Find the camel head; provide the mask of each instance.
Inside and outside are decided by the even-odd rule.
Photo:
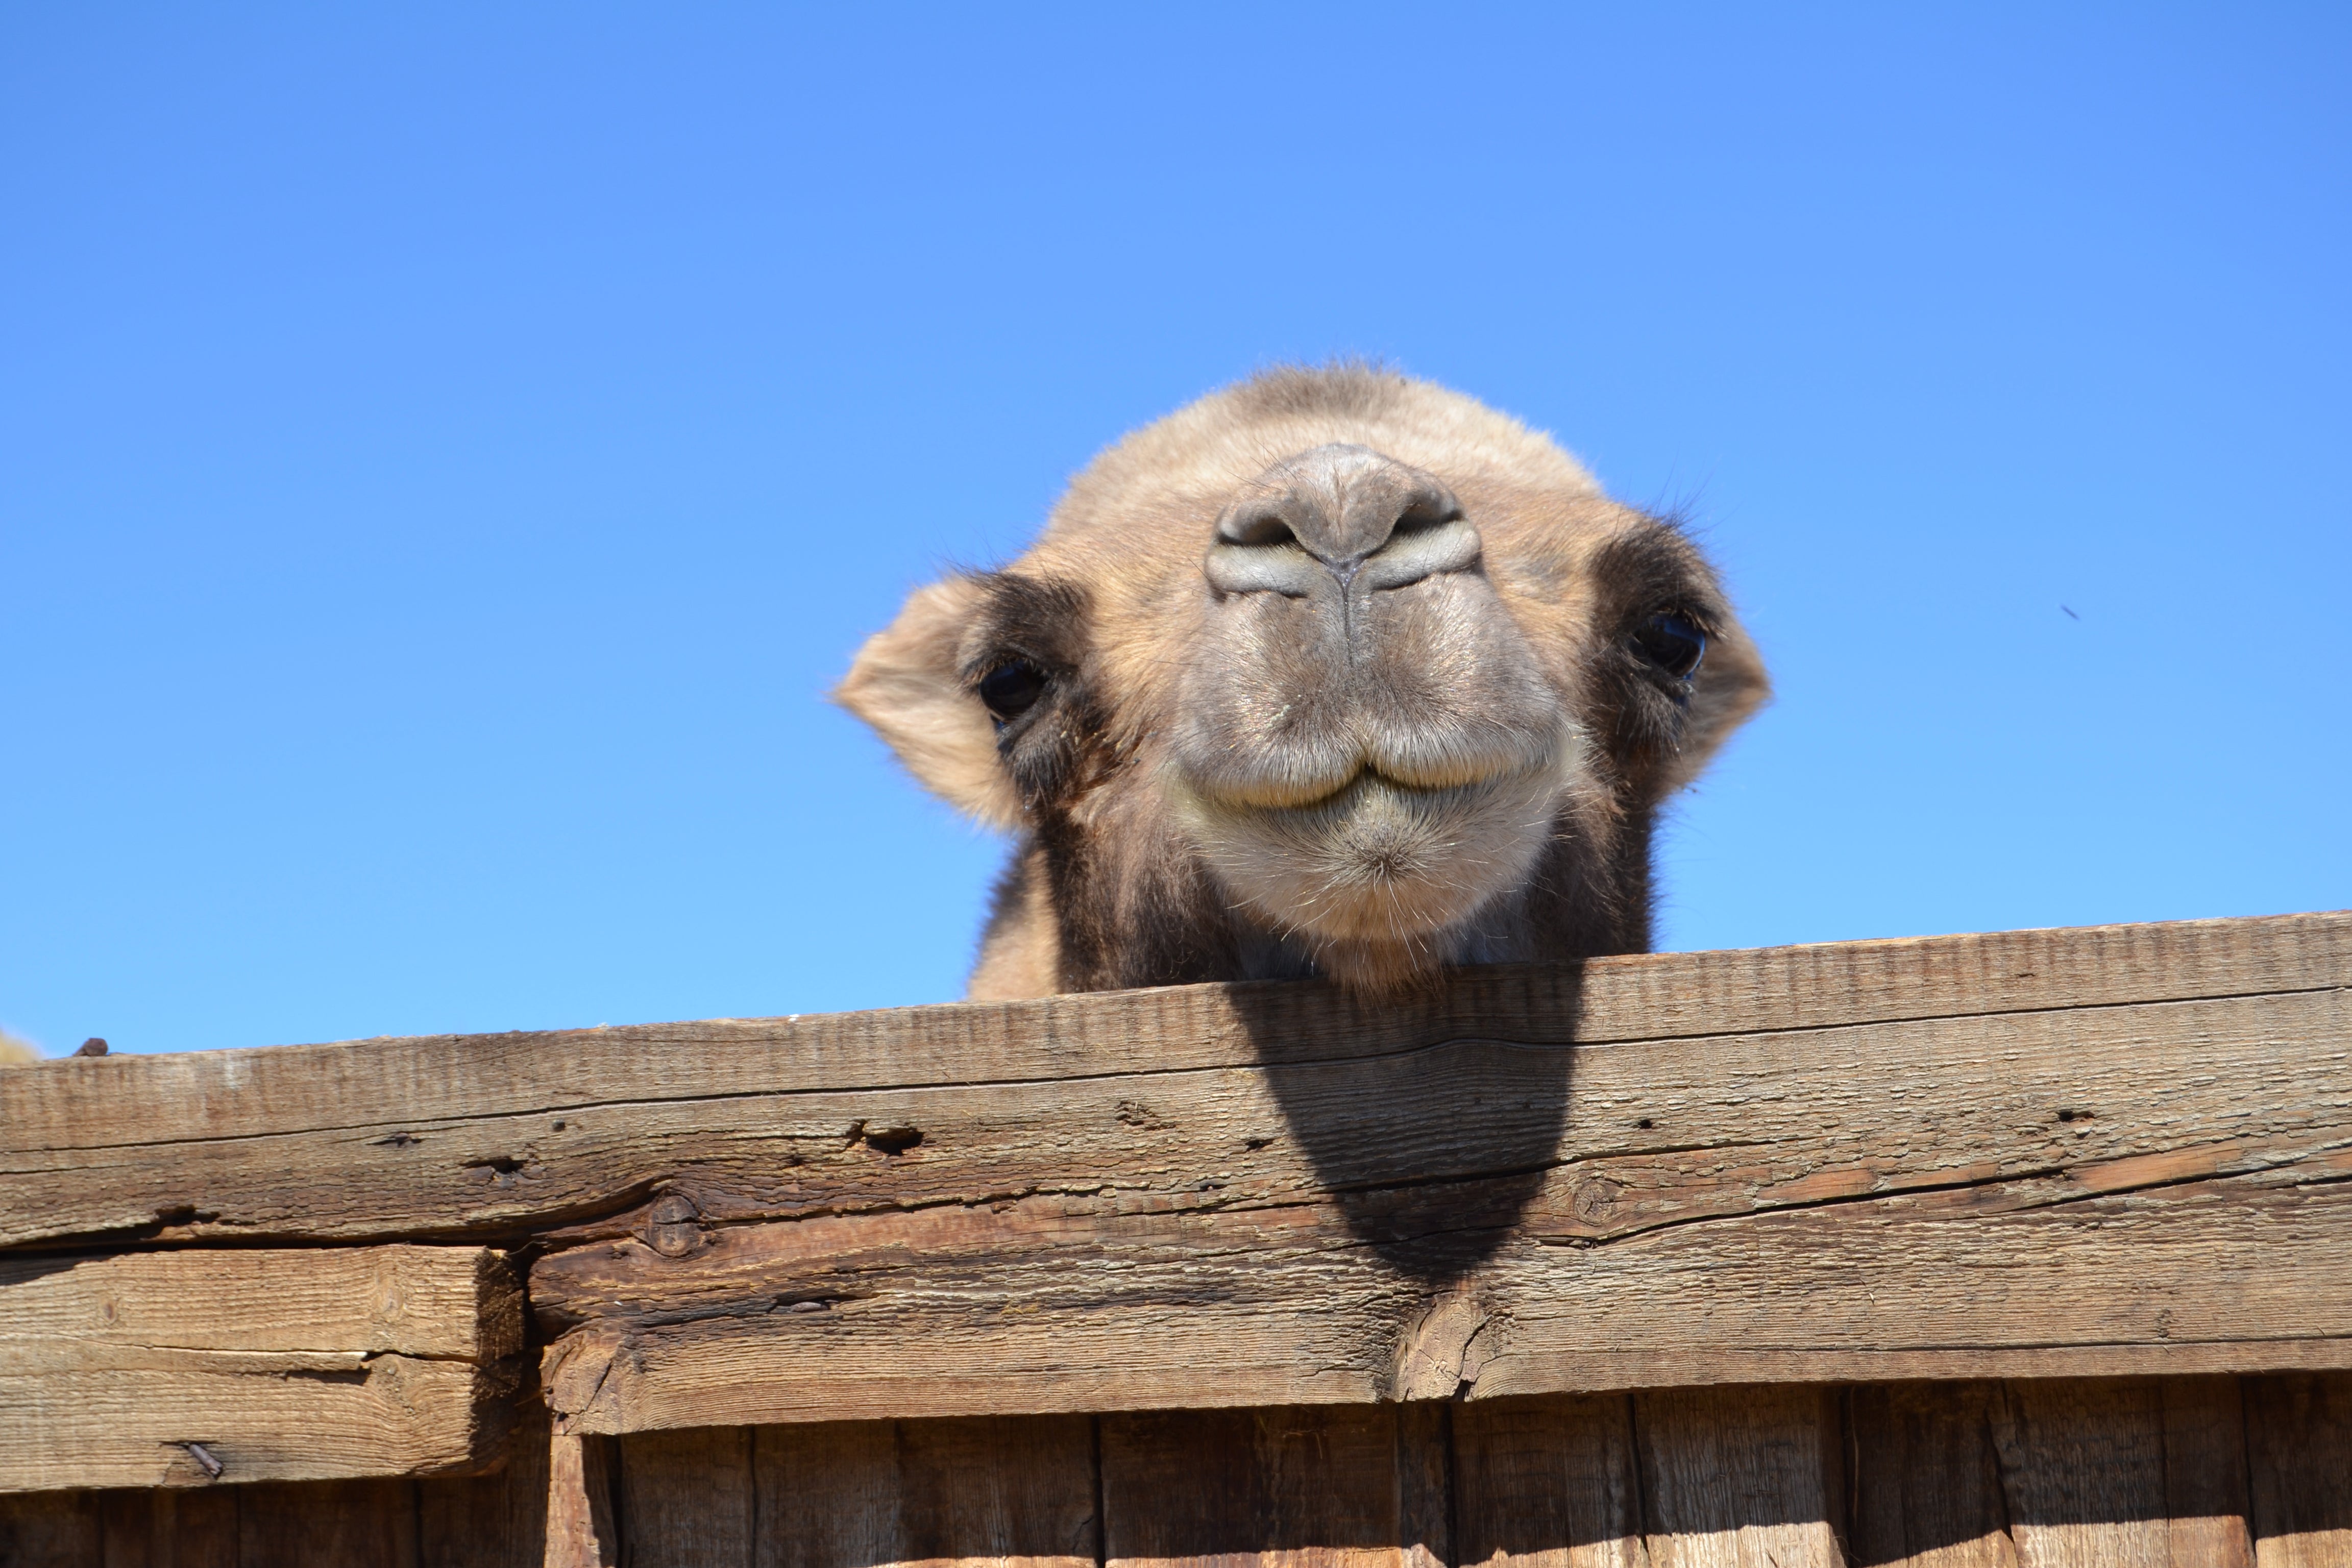
[[[1001,571],[959,574],[915,592],[894,625],[867,642],[838,694],[932,791],[1017,839],[971,984],[979,998],[1203,980],[1324,973],[1360,992],[1394,992],[1453,965],[1644,951],[1649,942],[1649,844],[1655,815],[1768,692],[1761,663],[1696,548],[1674,524],[1615,503],[1552,441],[1463,395],[1370,367],[1274,371],[1203,399],[1112,446],[1075,479],[1034,545]]]

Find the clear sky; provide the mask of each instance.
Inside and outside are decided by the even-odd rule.
[[[9,6],[0,37],[0,1025],[56,1053],[95,1033],[129,1050],[864,1007],[956,996],[1001,846],[926,799],[824,693],[911,584],[1018,549],[1076,467],[1118,433],[1270,361],[1380,355],[1550,429],[1622,498],[1694,516],[1775,669],[1780,696],[1681,806],[1664,853],[1664,942],[1691,948],[2302,910],[2352,904],[2352,13],[2339,7],[939,6]]]

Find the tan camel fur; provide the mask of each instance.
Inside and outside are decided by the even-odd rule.
[[[919,780],[962,811],[1019,836],[968,989],[978,999],[1230,978],[1326,974],[1360,992],[1394,992],[1454,965],[1645,951],[1650,942],[1650,841],[1656,813],[1768,694],[1762,664],[1696,547],[1674,524],[1615,503],[1552,441],[1461,395],[1370,367],[1261,374],[1126,437],[1078,475],[1034,545],[1002,571],[958,574],[915,592],[894,625],[867,642],[836,696],[883,736]]]

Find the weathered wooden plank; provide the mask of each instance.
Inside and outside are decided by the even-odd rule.
[[[2352,1568],[2352,1376],[2337,1375],[2249,1378],[2244,1384],[2252,1504],[2259,1568]]]
[[[2191,1377],[2155,1381],[1895,1385],[1855,1389],[1850,1396],[1855,1556],[1864,1563],[1936,1564],[1937,1568],[2073,1568],[2076,1565],[2162,1563],[2205,1568],[2253,1568],[2255,1560],[2247,1523],[2245,1448],[2236,1379]]]
[[[386,1355],[329,1364],[309,1358],[262,1356],[219,1360],[217,1352],[180,1352],[173,1368],[122,1368],[0,1379],[0,1404],[13,1418],[0,1432],[7,1466],[0,1477],[10,1489],[37,1490],[96,1481],[110,1486],[196,1486],[215,1479],[425,1474],[467,1469],[482,1462],[502,1417],[510,1383],[488,1384],[475,1365]],[[192,1448],[200,1445],[222,1468],[222,1478],[208,1477]]]
[[[1991,1422],[1995,1404],[2003,1397],[2000,1384],[1978,1383],[1869,1385],[1852,1390],[1848,1397],[1847,1437],[1853,1523],[1850,1542],[1854,1563],[1875,1568],[2019,1568],[1993,1449]]]
[[[65,1258],[0,1254],[0,1356],[17,1358],[33,1347],[79,1344],[236,1352],[357,1351],[474,1360],[495,1359],[520,1349],[520,1285],[499,1254],[485,1248],[389,1245],[341,1249],[197,1249]]]
[[[1514,1327],[1478,1343],[1481,1394],[1745,1381],[2233,1371],[2347,1364],[2346,1216],[2336,1184],[2352,1162],[2352,1015],[2336,991],[1555,1052],[1466,1042],[1389,1061],[1049,1085],[955,1115],[934,1090],[920,1146],[865,1159],[908,1172],[896,1195],[847,1180],[856,1199],[783,1225],[698,1225],[682,1195],[637,1237],[560,1249],[536,1267],[533,1299],[551,1332],[595,1326],[554,1401],[570,1416],[593,1385],[611,1411],[643,1389],[604,1377],[596,1347],[631,1343],[670,1370],[717,1353],[733,1405],[699,1415],[700,1388],[681,1386],[677,1419],[793,1419],[1371,1398],[1391,1391],[1402,1335],[1431,1305],[1423,1283],[1476,1268],[1483,1295]],[[762,1348],[826,1386],[822,1404],[760,1405]],[[963,1363],[930,1360],[930,1340],[1021,1403],[940,1407]],[[1136,1343],[1181,1343],[1208,1330],[1225,1354],[1216,1366],[1154,1364]],[[2125,1232],[2178,1264],[2158,1283],[2113,1264]],[[1827,1318],[1813,1282],[1834,1257],[1846,1296]],[[1928,1247],[1919,1268],[1882,1277],[1894,1241]],[[1108,1405],[1071,1402],[1112,1374],[1135,1384]],[[898,1366],[922,1403],[901,1408],[882,1396]],[[874,1401],[842,1409],[840,1384],[873,1378]],[[2056,1289],[2071,1290],[2066,1325],[2047,1322]],[[1706,1313],[1660,1313],[1696,1294]]]
[[[101,1568],[101,1507],[97,1495],[87,1490],[15,1496],[0,1495],[0,1563],[14,1568]]]
[[[1633,1397],[1636,1449],[1644,1508],[1646,1540],[1652,1568],[1844,1568],[1836,1523],[1844,1516],[1839,1420],[1834,1394],[1818,1388],[1728,1388],[1645,1393]]]
[[[1628,1395],[1483,1401],[1457,1405],[1451,1413],[1454,1455],[1454,1513],[1460,1563],[1502,1564],[1506,1568],[1649,1568]]]
[[[742,1568],[753,1556],[752,1430],[745,1426],[632,1435],[621,1440],[619,1467],[623,1560],[633,1568]]]
[[[417,1482],[419,1547],[421,1568],[543,1568],[549,1492],[549,1423],[543,1405],[528,1400],[507,1440],[503,1464],[493,1473],[479,1476],[429,1478]]]
[[[1161,1568],[1190,1563],[1232,1568],[1432,1568],[1452,1562],[1446,1519],[1442,1406],[1403,1406],[1196,1412],[1108,1416],[1102,1420],[1101,1467],[1106,1561]]]
[[[2176,1377],[2158,1382],[2165,1458],[2165,1501],[2171,1562],[2210,1568],[2257,1568],[2252,1531],[2246,1441],[2240,1380],[2233,1377]]]
[[[2173,1563],[2165,1495],[2164,1436],[2160,1394],[2151,1382],[2061,1381],[2011,1384],[1993,1416],[1992,1430],[2021,1568],[2168,1568]]]
[[[624,1561],[617,1521],[615,1481],[617,1439],[555,1433],[551,1437],[543,1531],[545,1568],[613,1568]]]
[[[2063,1184],[1996,1184],[1680,1226],[1559,1259],[1503,1258],[1482,1283],[1514,1317],[1478,1376],[1479,1393],[1577,1377],[1587,1386],[1661,1386],[1681,1382],[1876,1380],[1921,1377],[2032,1376],[2128,1370],[2134,1349],[2151,1365],[2177,1373],[2303,1364],[2305,1353],[2342,1366],[2352,1345],[2352,1191],[2338,1184],[2282,1188],[2249,1176],[2087,1198]],[[1580,1374],[1568,1367],[1579,1341],[1591,1346]]]
[[[1307,1205],[1202,1215],[1103,1214],[1074,1201],[740,1228],[696,1258],[664,1259],[677,1285],[664,1293],[635,1242],[543,1260],[533,1279],[541,1313],[566,1333],[541,1372],[557,1418],[578,1430],[616,1431],[698,1423],[1370,1401],[1396,1395],[1399,1366],[1428,1350],[1431,1285],[1387,1266],[1336,1208]],[[2352,1363],[2352,1184],[2280,1189],[2251,1176],[2087,1198],[2068,1184],[2012,1184],[1719,1219],[1573,1247],[1547,1245],[1534,1218],[1481,1269],[1467,1299],[1444,1287],[1446,1346],[1470,1398],[1699,1384],[2103,1373],[2148,1367],[2180,1372]]]
[[[389,1247],[336,1250],[197,1250],[91,1258],[16,1257],[0,1263],[0,1491],[87,1486],[202,1486],[227,1482],[422,1473],[475,1467],[490,1460],[503,1434],[522,1331],[520,1286],[501,1255],[479,1247]]]
[[[543,1552],[522,1556],[521,1543],[515,1542],[510,1479],[503,1469],[486,1476],[432,1479],[417,1482],[419,1560],[424,1568],[541,1568]],[[544,1486],[531,1500],[544,1511]]]
[[[404,1479],[371,1479],[299,1484],[265,1483],[240,1489],[239,1510],[239,1568],[313,1568],[330,1563],[339,1568],[413,1568],[417,1552],[415,1483]]]
[[[831,1424],[757,1428],[754,1459],[758,1531],[753,1568],[865,1568],[884,1563],[1026,1564],[1033,1568],[1092,1568],[1099,1545],[1093,1423],[1085,1416],[908,1423]]]
[[[1605,960],[1567,969],[1471,971],[1443,991],[1400,1006],[1360,1006],[1314,984],[1208,986],[832,1016],[54,1062],[0,1079],[0,1245],[115,1235],[347,1240],[414,1234],[518,1237],[538,1227],[635,1211],[664,1184],[679,1184],[705,1215],[742,1217],[877,1203],[957,1201],[992,1173],[982,1163],[894,1157],[940,1147],[932,1123],[959,1128],[946,1147],[984,1151],[957,1122],[991,1106],[1033,1106],[1038,1086],[1257,1067],[1364,1064],[1465,1038],[1591,1046],[1713,1039],[1693,1060],[1740,1037],[2011,1013],[2083,1013],[2123,1003],[2309,992],[2342,986],[2352,969],[2352,916],[2325,915]],[[1268,1144],[1246,1147],[1265,1127],[1238,1128],[1232,1180],[1244,1187],[1297,1182],[1300,1152],[1277,1122]],[[1675,1095],[1602,1095],[1595,1111],[1623,1113],[1606,1148],[1642,1144],[1630,1132],[1668,1129]],[[1142,1107],[1113,1121],[1148,1173],[1166,1115],[1129,1084],[1108,1098]],[[1495,1152],[1545,1153],[1559,1128],[1553,1102],[1526,1107]],[[1084,1179],[1107,1131],[1058,1151],[1065,1179]],[[1328,1163],[1359,1146],[1335,1136],[1304,1151]],[[904,1126],[926,1131],[921,1146],[884,1136]],[[1016,1192],[1053,1181],[1032,1163]],[[1580,1051],[1580,1072],[1610,1053]]]
[[[239,1489],[225,1488],[207,1491],[185,1491],[174,1489],[114,1490],[99,1494],[101,1518],[103,1568],[239,1568]],[[9,1560],[0,1552],[0,1563]]]

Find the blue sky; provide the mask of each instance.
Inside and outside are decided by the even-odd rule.
[[[912,584],[1018,549],[1073,470],[1118,433],[1269,361],[1377,354],[1549,428],[1624,500],[1689,510],[1773,664],[1780,695],[1679,809],[1664,853],[1664,943],[1700,947],[2339,907],[2349,902],[2352,343],[2352,22],[2336,7],[11,7],[0,35],[0,1025],[57,1052],[94,1033],[135,1050],[873,1006],[954,997],[1001,847],[923,797],[823,693]]]

